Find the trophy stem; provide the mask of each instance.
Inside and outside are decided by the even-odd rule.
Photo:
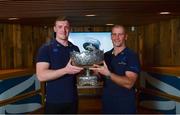
[[[85,68],[85,72],[86,76],[90,76],[90,69],[89,68]]]

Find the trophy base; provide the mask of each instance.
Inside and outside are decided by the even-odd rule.
[[[82,76],[78,78],[78,86],[98,86],[98,80],[97,76]]]

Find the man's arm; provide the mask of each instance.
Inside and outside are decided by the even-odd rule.
[[[49,69],[49,63],[45,62],[38,62],[36,65],[36,71],[37,77],[39,81],[47,81],[56,79],[66,74],[75,74],[80,72],[83,68],[78,67],[74,66],[71,65],[71,59],[66,66],[66,67],[56,70],[53,70]]]
[[[120,86],[124,87],[128,89],[131,89],[135,83],[138,76],[138,74],[134,72],[130,71],[126,71],[125,74],[125,76],[120,76],[116,74],[110,72],[105,62],[103,62],[104,64],[104,66],[95,65],[94,68],[90,68],[90,69],[100,73],[101,74],[105,76],[107,76],[107,78],[111,79],[111,80]]]
[[[120,76],[113,73],[109,73],[109,76],[112,81],[119,85],[128,89],[131,89],[134,85],[136,81],[138,75],[135,73],[130,71],[126,71],[125,74],[125,76]]]

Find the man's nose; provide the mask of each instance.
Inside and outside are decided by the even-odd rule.
[[[64,33],[66,31],[64,27],[63,26],[62,30]]]

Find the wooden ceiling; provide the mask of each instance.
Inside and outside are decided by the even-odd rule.
[[[128,26],[145,24],[159,21],[160,20],[165,20],[170,18],[179,17],[180,15],[180,0],[0,0],[0,23],[8,22],[12,23],[16,22],[24,24],[52,25],[56,17],[61,16],[68,16],[71,20],[72,26],[88,26],[92,25],[101,26],[105,26],[106,23],[123,24]],[[169,15],[161,15],[158,13],[163,11],[168,11],[172,13]],[[16,17],[20,19],[12,22],[7,19],[11,17]],[[85,14],[95,14],[98,16],[92,17],[86,17]]]

